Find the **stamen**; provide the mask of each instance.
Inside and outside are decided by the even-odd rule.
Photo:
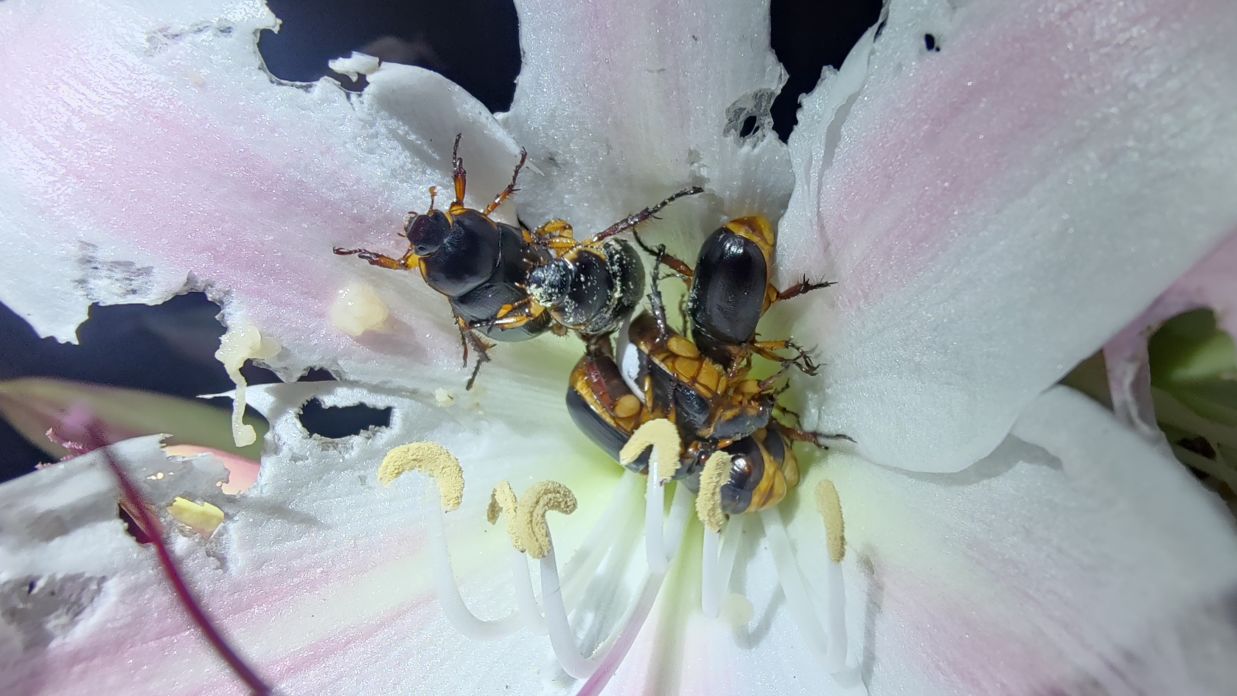
[[[841,562],[845,553],[844,532],[844,527],[840,501],[835,485],[830,480],[823,480],[817,486],[815,490],[816,505],[826,527],[827,544],[831,561],[836,564]]]
[[[846,668],[845,586],[840,564],[845,552],[843,519],[840,501],[836,488],[831,481],[825,480],[816,485],[815,494],[817,507],[826,527],[827,542],[830,558],[827,570],[825,595],[826,599],[826,623],[830,639],[826,663],[830,671],[837,672]]]
[[[379,481],[388,486],[405,473],[417,471],[431,477],[437,485],[440,513],[430,515],[430,540],[434,562],[434,585],[439,602],[449,622],[464,635],[478,639],[486,639],[504,636],[519,629],[523,622],[518,612],[493,620],[482,619],[473,614],[464,602],[451,564],[445,529],[445,513],[457,509],[462,501],[464,482],[461,468],[457,459],[443,446],[433,442],[419,442],[400,446],[388,452],[379,468],[378,475]]]
[[[564,565],[564,592],[574,604],[579,591],[583,589],[582,581],[593,576],[597,567],[615,543],[616,530],[629,528],[633,522],[632,499],[637,493],[640,487],[640,475],[626,470],[621,478],[616,490],[612,492],[610,502],[571,559]],[[627,519],[620,525],[619,517],[624,511],[628,512]]]
[[[723,583],[729,578],[720,578],[719,560],[721,540],[721,534],[707,528],[704,532],[702,552],[701,595],[701,608],[704,615],[710,618],[716,618],[719,613],[719,597]]]
[[[532,486],[519,501],[517,513],[515,535],[519,538],[515,548],[525,551],[532,558],[543,559],[552,551],[552,542],[548,525],[545,516],[550,510],[565,514],[572,514],[578,505],[574,494],[563,484],[553,481],[543,481]]]
[[[576,508],[576,498],[566,486],[558,482],[543,481],[530,488],[519,501],[516,518],[517,548],[521,548],[530,556],[540,559],[540,574],[546,626],[554,652],[564,670],[574,678],[588,677],[596,664],[580,655],[577,640],[568,620],[550,532],[545,516],[551,510],[570,515]]]
[[[441,511],[448,512],[457,509],[461,503],[464,489],[464,482],[462,468],[456,458],[441,444],[430,442],[415,442],[392,449],[387,453],[379,467],[378,474],[379,481],[385,486],[389,486],[398,478],[408,472],[417,471],[431,477],[436,483],[439,493]]]
[[[507,519],[507,530],[513,546],[519,551],[524,551],[520,544],[520,540],[516,530],[516,521],[518,506],[517,497],[510,483],[504,480],[499,482],[492,491],[490,503],[487,508],[487,521],[492,525],[496,524],[501,516],[505,515]]]
[[[728,481],[732,463],[732,457],[723,451],[717,451],[710,455],[701,474],[699,491],[697,495],[696,504],[697,514],[705,528],[719,534],[727,518],[721,507],[721,489]]]
[[[652,466],[661,476],[659,482],[664,484],[672,479],[676,475],[681,463],[680,458],[682,447],[676,427],[667,419],[655,419],[645,423],[636,430],[620,451],[619,460],[623,466],[628,466],[638,458],[649,446],[653,448]],[[655,478],[651,469],[649,478]]]
[[[711,618],[717,618],[720,614],[722,597],[726,594],[733,571],[741,536],[741,531],[748,517],[743,517],[728,521],[720,534],[711,530],[705,530],[702,552],[701,596],[702,613]]]
[[[523,549],[516,547],[509,553],[513,585],[515,585],[517,607],[527,626],[540,630],[544,625],[537,601],[533,593],[527,558],[523,553]],[[515,522],[518,506],[516,495],[509,482],[502,481],[492,491],[491,500],[487,510],[487,519],[492,525],[497,523],[500,517],[505,515],[507,519],[507,528],[513,547],[519,542],[515,530]]]
[[[516,588],[516,599],[517,607],[526,625],[531,628],[539,630],[543,629],[545,625],[543,617],[532,588],[527,556],[518,550],[512,549],[509,554],[510,558],[512,578]]]
[[[546,553],[540,557],[541,585],[546,624],[551,645],[562,668],[573,678],[580,679],[588,677],[595,669],[598,660],[583,657],[580,653],[576,636],[569,623],[562,595],[562,588],[552,547],[547,545]]]
[[[796,622],[802,635],[806,637],[811,648],[821,655],[827,654],[827,643],[817,616],[817,612],[806,584],[795,559],[794,553],[778,509],[774,507],[761,511],[760,516],[792,619]]]
[[[777,509],[773,507],[760,513],[781,583],[793,618],[814,649],[825,658],[825,666],[842,689],[867,693],[857,670],[846,665],[846,634],[844,586],[840,562],[841,551],[834,557],[832,550],[827,572],[826,605],[824,626],[829,630],[826,635],[807,583],[795,558],[784,524]],[[817,503],[822,515],[840,522],[841,516],[835,488],[830,484],[816,488]],[[837,524],[827,532],[840,537],[841,525]]]
[[[620,451],[620,462],[626,466],[635,460],[650,446],[653,450],[647,478],[645,519],[646,557],[651,573],[665,574],[679,546],[677,538],[671,551],[666,548],[663,524],[664,494],[661,487],[673,478],[681,463],[681,443],[676,427],[666,419],[655,419],[640,426]],[[676,508],[672,505],[672,514]]]

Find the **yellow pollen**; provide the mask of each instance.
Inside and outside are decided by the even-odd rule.
[[[516,512],[518,503],[516,495],[510,483],[504,480],[499,482],[492,492],[490,502],[487,508],[487,520],[491,525],[496,524],[501,515],[507,515],[509,519],[513,518]]]
[[[726,516],[721,507],[721,489],[729,480],[732,462],[732,457],[725,452],[717,451],[710,455],[701,474],[699,491],[696,501],[696,509],[698,517],[707,528],[715,532],[720,532],[726,520]]]
[[[545,516],[550,511],[571,515],[578,505],[574,494],[563,484],[553,481],[544,481],[534,485],[520,498],[516,516],[516,522],[512,529],[513,543],[516,548],[537,559],[543,558],[550,552],[552,545],[549,529]]]
[[[512,545],[519,551],[524,551],[522,539],[518,533],[517,521],[518,513],[518,503],[516,495],[510,483],[506,481],[500,481],[491,494],[491,499],[487,509],[487,520],[492,525],[496,524],[501,517],[505,516],[507,521],[507,531],[510,537]]]
[[[665,482],[673,478],[681,465],[681,442],[676,428],[673,423],[665,419],[655,419],[645,423],[638,428],[620,450],[619,459],[621,465],[626,466],[638,459],[643,452],[651,446],[657,462],[660,481]]]
[[[397,447],[389,451],[384,458],[378,470],[378,479],[385,486],[390,486],[397,478],[411,471],[417,471],[433,478],[438,488],[442,510],[448,512],[457,509],[461,503],[464,489],[464,481],[461,467],[457,459],[442,445],[432,442],[416,442]]]
[[[830,480],[824,480],[819,483],[815,490],[816,505],[826,527],[827,545],[830,558],[835,564],[841,562],[845,551],[844,526],[839,496],[835,486]]]
[[[169,514],[179,522],[208,537],[224,522],[224,514],[218,507],[208,502],[196,502],[177,496],[168,507]]]

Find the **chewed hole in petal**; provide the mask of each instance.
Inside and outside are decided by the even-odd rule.
[[[357,435],[374,429],[390,427],[392,409],[388,407],[379,408],[363,404],[338,407],[325,406],[318,398],[309,401],[302,407],[299,417],[303,426],[309,433],[332,439],[338,439]]]

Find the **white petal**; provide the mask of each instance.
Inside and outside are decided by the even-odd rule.
[[[1125,422],[1141,432],[1153,442],[1163,443],[1163,435],[1157,423],[1151,392],[1149,356],[1147,352],[1147,339],[1165,321],[1178,314],[1200,308],[1215,310],[1218,327],[1237,340],[1237,233],[1233,233],[1217,249],[1205,257],[1176,282],[1147,309],[1103,347],[1114,411]]]
[[[364,246],[398,256],[407,246],[399,237],[405,212],[428,206],[428,186],[450,188],[449,153],[455,134],[461,131],[473,202],[487,201],[509,180],[518,148],[476,101],[441,76],[414,68],[387,65],[370,76],[373,86],[364,97],[351,98],[330,80],[306,86],[276,82],[262,69],[255,45],[257,33],[276,24],[261,2],[199,2],[171,7],[163,3],[105,4],[7,2],[0,6],[0,66],[8,77],[5,99],[0,102],[0,167],[7,173],[0,185],[0,237],[13,252],[0,257],[0,298],[45,333],[69,341],[91,302],[158,302],[187,288],[201,288],[222,302],[230,325],[251,325],[285,349],[268,361],[292,373],[314,364],[371,380],[397,380],[410,362],[459,369],[458,343],[444,300],[425,287],[415,273],[381,272],[354,258],[335,257],[331,246]],[[388,322],[356,338],[332,323],[329,313],[341,290],[359,282],[390,311]]]
[[[1237,13],[1230,2],[1154,0],[1142,3],[970,3],[954,11],[944,2],[893,4],[879,40],[862,42],[842,68],[807,98],[791,143],[798,188],[781,226],[781,277],[822,276],[840,283],[809,301],[799,339],[819,343],[826,372],[823,387],[813,400],[820,428],[854,436],[863,455],[881,463],[933,471],[960,470],[998,445],[1022,406],[1106,341],[1237,225],[1237,91],[1230,76],[1237,61]],[[924,48],[927,33],[934,35],[939,53]]]
[[[993,454],[963,473],[906,475],[839,454],[809,472],[806,488],[821,476],[833,479],[840,493],[845,521],[852,613],[867,616],[851,647],[861,650],[872,696],[882,694],[1223,693],[1237,674],[1231,659],[1237,646],[1237,542],[1231,520],[1185,469],[1116,421],[1109,412],[1070,390],[1058,387],[1035,400],[1015,424],[1013,433]],[[800,538],[808,539],[820,521],[799,518]],[[822,554],[800,553],[806,561],[820,564]]]
[[[523,62],[512,108],[503,122],[529,150],[531,160],[544,176],[527,178],[522,206],[530,223],[561,216],[591,234],[689,184],[698,183],[720,198],[705,202],[678,202],[666,215],[703,206],[708,209],[685,217],[680,230],[689,238],[702,239],[725,217],[759,212],[776,218],[784,208],[792,184],[786,149],[773,132],[769,108],[786,75],[769,48],[768,3],[764,1],[704,4],[682,0],[592,3],[563,3],[550,0],[517,1]],[[749,116],[756,128],[746,139],[738,134]]]
[[[408,397],[357,390],[343,385],[299,384],[258,389],[254,399],[272,420],[270,447],[258,484],[242,497],[218,502],[228,519],[208,544],[180,538],[176,545],[190,579],[228,636],[283,693],[486,693],[505,684],[516,694],[566,689],[544,637],[521,632],[496,642],[479,643],[463,637],[446,623],[429,587],[425,541],[420,522],[426,513],[415,476],[383,490],[374,478],[377,465],[386,449],[419,438],[442,442],[463,461],[467,486],[464,507],[448,516],[455,563],[465,596],[478,613],[491,618],[514,604],[506,566],[507,535],[484,522],[490,485],[506,478],[520,491],[536,480],[555,477],[573,487],[583,504],[569,524],[558,518],[549,522],[567,549],[598,515],[619,468],[601,456],[582,455],[577,437],[566,446],[543,434],[569,427],[560,409],[548,409],[559,394],[524,389],[529,418],[511,426],[489,421],[469,402],[440,407],[428,393]],[[0,586],[24,590],[31,579],[50,588],[78,589],[84,600],[54,600],[21,614],[5,613],[0,637],[0,692],[86,694],[113,690],[139,694],[202,693],[236,688],[234,680],[186,622],[154,565],[153,556],[126,537],[116,516],[116,488],[95,454],[31,475],[0,487],[4,525],[0,525]],[[305,433],[295,415],[300,403],[313,394],[329,407],[359,402],[393,408],[391,427],[334,441]],[[151,444],[134,441],[119,448],[126,463],[158,466],[164,458]],[[40,640],[48,629],[56,640]]]

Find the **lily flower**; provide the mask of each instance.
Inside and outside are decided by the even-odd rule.
[[[269,418],[258,482],[221,508],[225,519],[212,535],[172,534],[168,541],[206,610],[264,678],[284,693],[1221,693],[1234,679],[1237,535],[1215,498],[1167,454],[1058,379],[1130,323],[1237,231],[1237,11],[1227,1],[890,3],[880,22],[805,99],[788,145],[771,133],[768,107],[786,77],[769,47],[767,2],[517,2],[524,62],[510,113],[493,116],[459,87],[432,72],[352,55],[333,68],[367,76],[365,91],[351,96],[330,80],[304,85],[275,81],[261,67],[254,36],[278,23],[257,0],[92,3],[0,2],[0,60],[7,82],[0,110],[1,299],[46,335],[69,341],[92,303],[155,302],[195,289],[220,302],[228,331],[219,357],[238,379],[237,395]],[[704,187],[643,232],[687,254],[724,219],[758,213],[777,221],[780,284],[804,276],[838,281],[773,319],[802,343],[818,346],[822,377],[795,381],[806,424],[853,436],[853,447],[803,455],[804,481],[779,508],[708,527],[695,520],[687,492],[624,472],[572,428],[561,401],[579,343],[548,338],[500,347],[469,393],[447,304],[417,278],[331,255],[332,245],[403,252],[397,232],[407,211],[429,206],[429,187],[447,185],[455,134],[468,169],[468,205],[481,208],[508,182],[522,146],[530,158],[517,195],[494,214],[534,225],[561,216],[588,235],[688,184]],[[240,687],[168,593],[152,555],[125,535],[114,513],[118,488],[95,452],[0,487],[0,691],[7,693],[236,693]],[[359,403],[392,408],[389,426],[334,440],[307,433],[297,414],[312,397],[331,407]],[[340,381],[244,389],[239,366],[258,359],[290,381],[309,367],[328,368]],[[134,438],[109,449],[135,473],[166,463],[156,438]],[[651,430],[656,469],[673,458]]]

